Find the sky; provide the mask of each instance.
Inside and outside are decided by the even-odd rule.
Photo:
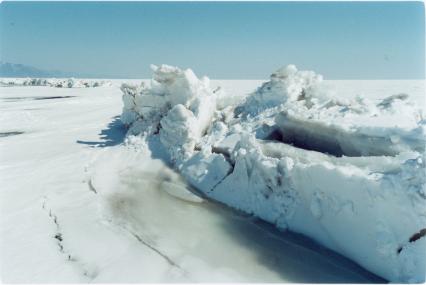
[[[425,75],[425,27],[424,4],[420,2],[9,2],[0,3],[0,59],[5,62],[25,64],[45,70],[58,70],[108,78],[151,78],[150,64],[166,64],[193,69],[198,76],[204,75],[218,79],[263,79],[280,67],[293,63],[300,69],[314,70],[328,79],[423,79]]]

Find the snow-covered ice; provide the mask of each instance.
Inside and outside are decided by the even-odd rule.
[[[248,114],[244,101],[263,81],[217,81],[197,78],[193,72],[165,66],[153,67],[155,81],[116,80],[97,88],[51,88],[47,86],[28,86],[0,87],[1,216],[1,275],[4,282],[204,282],[383,282],[381,278],[365,270],[335,252],[342,254],[374,273],[392,281],[420,281],[425,240],[420,231],[425,225],[419,185],[423,184],[422,163],[416,156],[420,151],[415,132],[409,132],[414,123],[405,115],[395,126],[386,121],[377,126],[383,130],[381,138],[388,138],[399,147],[389,147],[387,156],[331,155],[283,143],[283,110],[260,110],[263,120]],[[407,108],[402,97],[387,101],[391,107],[379,106],[381,99],[389,95],[404,93],[414,96],[418,105],[423,104],[424,81],[379,82],[325,81],[322,88],[335,88],[339,98],[354,99],[363,111],[391,117],[392,105]],[[279,228],[301,233],[333,250],[328,250],[309,239],[288,231],[280,231],[255,217],[271,222]],[[367,127],[359,120],[356,125],[340,130],[345,134],[353,128],[367,132]],[[308,73],[314,77],[309,82],[295,78],[296,84],[317,84],[315,74]],[[342,114],[329,129],[337,128],[346,119]],[[372,102],[355,100],[356,93],[365,94]],[[130,128],[128,135],[120,117],[123,91],[124,109],[121,118]],[[212,198],[250,214],[235,211],[211,200]],[[362,114],[351,110],[347,114],[363,118]],[[280,98],[273,104],[286,104]],[[321,124],[326,115],[314,122]],[[298,108],[308,108],[299,102]]]
[[[274,224],[278,227],[306,235],[321,244],[355,261],[370,271],[391,281],[408,282],[421,282],[425,280],[426,268],[426,240],[425,236],[426,215],[425,164],[426,124],[422,109],[405,93],[380,94],[382,98],[369,98],[355,94],[344,97],[324,83],[322,76],[310,71],[299,71],[293,64],[278,70],[254,92],[245,98],[237,97],[233,105],[220,103],[223,98],[234,96],[221,89],[213,89],[206,78],[200,80],[190,71],[164,65],[153,68],[154,76],[150,85],[123,89],[124,104],[122,120],[130,126],[129,136],[138,135],[140,148],[149,148],[148,141],[158,137],[171,165],[195,188],[208,197]],[[162,102],[151,106],[150,102]]]

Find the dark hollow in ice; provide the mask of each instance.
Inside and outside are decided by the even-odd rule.
[[[23,134],[25,132],[17,131],[14,131],[10,132],[0,132],[0,137],[5,137],[17,135]]]
[[[426,228],[421,229],[419,232],[418,232],[414,234],[410,237],[409,242],[410,243],[414,242],[426,236]],[[398,254],[402,251],[403,247],[404,246],[400,246],[397,251],[398,253]]]
[[[392,142],[390,134],[381,136],[379,133],[377,136],[358,132],[347,131],[337,126],[328,126],[312,120],[305,120],[294,118],[283,111],[277,118],[277,128],[280,134],[272,134],[275,139],[302,149],[315,151],[332,155],[337,157],[346,156],[350,157],[371,156],[394,156],[405,150],[409,149],[421,152],[425,150],[425,137],[418,138],[409,133],[404,137],[400,137],[398,133],[395,134],[400,138],[401,142]]]
[[[265,140],[277,141],[291,145],[298,148],[311,151],[315,151],[334,156],[339,157],[346,155],[338,144],[331,144],[317,138],[313,138],[303,133],[299,133],[295,130],[286,130],[285,135],[282,134],[280,130],[276,129],[267,136]]]
[[[416,241],[421,238],[425,236],[426,236],[426,228],[423,229],[422,229],[417,233],[416,233],[410,237],[409,241],[410,243]]]

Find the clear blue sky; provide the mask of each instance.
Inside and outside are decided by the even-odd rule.
[[[94,76],[124,78],[150,78],[149,64],[168,64],[191,68],[199,75],[207,75],[212,78],[246,79],[265,78],[278,67],[292,63],[303,69],[312,69],[330,79],[416,79],[425,77],[425,48],[424,11],[423,2],[104,2],[4,2],[0,4],[1,41],[0,52],[2,61],[31,65],[41,69],[86,73]]]

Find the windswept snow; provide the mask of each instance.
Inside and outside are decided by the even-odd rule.
[[[195,188],[208,197],[274,224],[279,228],[301,233],[355,261],[367,269],[391,281],[407,282],[421,282],[425,280],[426,260],[426,239],[421,235],[413,241],[412,236],[422,231],[426,226],[425,155],[425,122],[422,110],[404,94],[384,94],[378,101],[361,96],[343,97],[323,83],[322,77],[311,71],[299,71],[293,64],[278,70],[253,93],[230,106],[219,102],[228,96],[222,88],[220,97],[205,78],[200,80],[190,71],[164,65],[153,68],[154,76],[150,86],[123,88],[123,100],[133,102],[130,107],[125,103],[121,120],[130,126],[128,142],[133,143],[137,134],[139,148],[149,149],[149,141],[158,136],[169,162]]]

